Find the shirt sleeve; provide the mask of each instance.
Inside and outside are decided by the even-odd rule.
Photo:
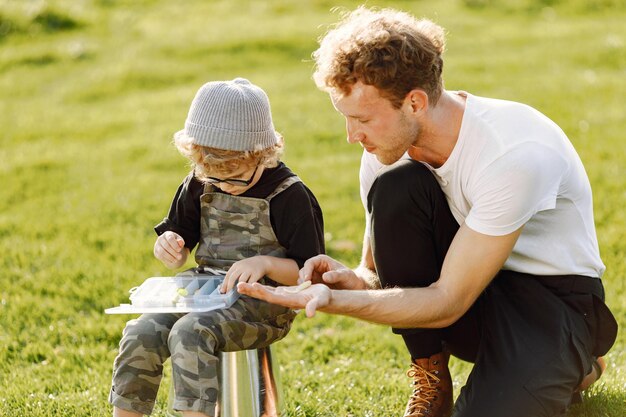
[[[361,158],[361,162],[359,174],[360,192],[360,196],[362,204],[367,213],[367,198],[370,190],[378,172],[383,165],[379,162],[377,160],[374,155],[364,151]]]
[[[185,246],[191,250],[196,246],[199,241],[200,235],[200,196],[203,191],[203,185],[191,174],[186,177],[178,188],[170,207],[169,212],[166,218],[154,227],[155,232],[160,235],[167,231],[172,231],[180,235],[185,240]]]
[[[370,218],[367,207],[367,197],[378,172],[383,165],[377,160],[373,154],[363,151],[359,173],[360,195],[365,214],[365,235],[369,237],[371,225]]]
[[[560,186],[568,168],[566,161],[553,149],[533,143],[525,143],[508,152],[483,169],[469,184],[472,207],[465,221],[470,228],[480,233],[496,236],[506,235],[515,231],[525,224],[535,213],[555,208]]]
[[[323,216],[320,206],[311,191],[303,183],[297,182],[272,199],[270,213],[272,222],[278,241],[286,250],[287,257],[294,260],[301,269],[306,260],[319,254],[325,253]]]

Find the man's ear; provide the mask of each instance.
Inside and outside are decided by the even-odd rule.
[[[429,103],[428,96],[424,90],[418,89],[414,89],[407,94],[405,98],[405,105],[409,106],[412,112],[417,113],[422,113],[428,111]]]

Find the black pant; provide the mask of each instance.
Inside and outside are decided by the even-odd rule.
[[[426,357],[446,349],[459,358],[476,363],[455,405],[454,417],[528,417],[557,415],[570,404],[573,392],[584,375],[590,371],[592,357],[606,353],[615,339],[615,321],[603,302],[604,294],[600,279],[585,277],[540,277],[509,271],[501,271],[464,316],[446,329],[392,329],[403,337],[412,358]],[[425,287],[438,280],[444,257],[459,227],[451,213],[444,195],[431,172],[422,164],[412,161],[402,161],[380,172],[368,196],[368,209],[372,220],[371,239],[374,262],[383,287]]]

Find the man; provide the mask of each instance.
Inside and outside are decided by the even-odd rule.
[[[295,308],[304,308],[311,317],[317,309],[389,325],[402,336],[413,360],[408,375],[414,378],[415,387],[404,416],[523,417],[557,415],[567,408],[579,392],[599,377],[605,365],[601,358],[614,342],[617,330],[614,318],[604,304],[604,291],[600,278],[605,268],[600,258],[593,220],[591,189],[581,161],[563,131],[540,112],[522,104],[473,96],[469,93],[445,91],[442,79],[444,40],[442,27],[394,10],[373,11],[362,7],[347,15],[339,25],[327,33],[314,55],[317,67],[314,77],[318,86],[329,93],[336,109],[345,117],[349,143],[360,143],[364,150],[361,168],[361,189],[368,212],[361,265],[353,271],[325,255],[309,259],[300,272],[300,280],[319,283],[299,293],[240,283],[239,292]],[[447,366],[449,354],[476,363],[453,411],[451,378]]]

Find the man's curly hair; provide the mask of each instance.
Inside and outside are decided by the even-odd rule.
[[[394,108],[399,108],[409,91],[418,88],[425,91],[432,105],[436,104],[443,90],[442,70],[443,66],[442,54],[445,48],[445,37],[443,28],[427,19],[419,20],[406,13],[391,9],[373,10],[362,6],[353,11],[344,14],[341,21],[320,39],[320,47],[312,54],[317,66],[313,78],[319,88],[334,94],[349,95],[353,85],[359,81],[367,85],[371,85],[380,90],[382,96],[390,100]]]

